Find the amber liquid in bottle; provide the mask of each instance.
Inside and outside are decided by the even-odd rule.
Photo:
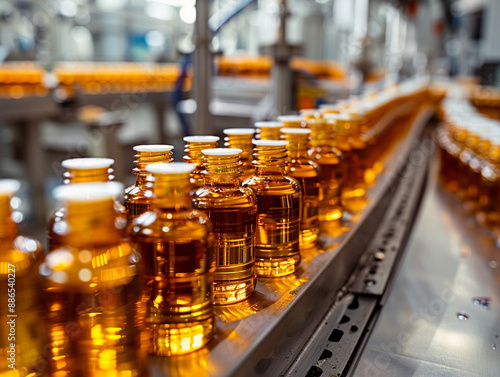
[[[148,174],[145,170],[145,167],[150,164],[159,163],[169,163],[173,162],[172,151],[174,146],[168,145],[140,145],[133,148],[137,153],[134,162],[137,166],[133,169],[133,173],[137,176],[135,184],[126,188],[123,195],[123,202],[128,214],[128,220],[131,221],[135,218],[148,211],[152,199],[145,194],[150,190],[147,186],[147,178]]]
[[[252,163],[253,146],[252,142],[255,130],[251,128],[231,128],[223,130],[223,131],[226,136],[224,146],[228,148],[234,148],[241,149],[240,160],[242,164],[241,169],[240,182],[242,182],[254,175],[255,171],[255,168]]]
[[[214,244],[216,267],[214,278],[214,304],[229,304],[244,300],[252,294],[255,287],[254,256],[254,249],[256,225],[256,197],[250,189],[241,187],[239,179],[239,155],[242,149],[220,148],[203,150],[206,168],[205,185],[197,191],[193,203],[195,208],[202,210],[210,217],[214,226]]]
[[[216,136],[188,136],[183,139],[186,143],[184,151],[185,154],[183,158],[185,162],[195,165],[196,167],[191,174],[190,180],[192,189],[190,195],[193,196],[196,190],[204,185],[204,176],[205,168],[203,162],[204,156],[201,151],[204,149],[216,148],[220,138]]]
[[[255,142],[254,164],[256,168],[256,174],[244,182],[243,187],[251,188],[257,198],[257,229],[255,249],[255,269],[258,276],[271,277],[285,276],[294,272],[300,260],[299,240],[300,236],[300,223],[302,203],[302,194],[299,182],[293,178],[285,175],[286,163],[286,141],[264,141],[260,140]]]
[[[213,308],[213,274],[215,267],[213,252],[213,235],[211,222],[207,215],[193,208],[189,194],[190,188],[189,178],[194,166],[182,163],[152,165],[146,168],[153,176],[153,200],[151,210],[134,220],[129,229],[131,239],[137,246],[145,266],[146,289],[143,294],[143,301],[146,306],[145,317],[146,333],[149,340],[148,349],[149,354],[161,356],[180,355],[195,351],[207,343],[213,335],[215,326]]]
[[[255,139],[260,140],[280,140],[282,135],[280,130],[284,127],[284,123],[277,121],[261,121],[254,124],[257,130],[255,137]]]
[[[340,220],[342,216],[341,200],[341,189],[343,182],[345,165],[342,152],[336,147],[335,132],[335,123],[321,119],[309,120],[308,124],[311,129],[311,148],[309,152],[311,159],[318,164],[320,173],[319,176],[320,187],[319,196],[319,221],[322,222],[334,223],[340,226]]]
[[[318,238],[319,230],[319,169],[317,164],[310,159],[308,152],[310,148],[309,141],[311,130],[307,129],[289,129],[285,128],[281,130],[284,135],[285,140],[288,141],[287,149],[288,153],[287,175],[293,177],[300,183],[303,196],[302,205],[300,244],[301,248],[309,248],[315,246]]]
[[[136,263],[140,258],[128,242],[122,239],[122,232],[115,224],[114,197],[119,195],[123,188],[121,184],[110,182],[63,186],[55,194],[64,201],[67,214],[65,221],[69,230],[61,239],[61,246],[49,252],[40,268],[45,290],[44,296],[47,336],[48,375],[53,376],[69,375],[74,376],[144,376],[146,372],[140,349],[140,300],[141,286]]]
[[[1,322],[0,331],[0,376],[41,376],[43,372],[43,365],[40,361],[42,353],[42,341],[43,332],[40,326],[40,318],[41,314],[37,279],[38,267],[43,257],[43,252],[39,242],[19,235],[17,226],[12,217],[11,200],[19,188],[19,182],[12,180],[0,180],[0,292],[0,318]]]
[[[64,174],[64,184],[77,183],[107,182],[114,179],[112,166],[114,162],[114,159],[104,158],[78,158],[72,159],[64,160],[61,165],[68,170]],[[67,214],[65,208],[58,208],[52,215],[49,220],[47,233],[48,251],[52,250],[60,245],[60,239],[59,234],[64,234],[66,230],[63,225]],[[117,203],[116,208],[119,217],[125,219],[122,223],[123,229],[126,225],[126,213],[123,207]]]
[[[303,127],[303,123],[305,127],[305,119],[303,116],[299,115],[283,115],[276,117],[277,121],[283,123],[283,128],[299,128]]]

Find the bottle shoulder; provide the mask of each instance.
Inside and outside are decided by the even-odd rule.
[[[222,187],[205,186],[197,190],[193,199],[193,204],[195,208],[204,209],[214,207],[246,207],[255,205],[256,199],[254,192],[249,188],[240,186],[228,188],[226,187]]]
[[[250,188],[256,195],[301,195],[301,187],[298,180],[288,175],[282,175],[280,176],[274,176],[270,177],[266,176],[254,176],[243,182],[244,187]]]

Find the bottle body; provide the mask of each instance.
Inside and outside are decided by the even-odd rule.
[[[143,301],[146,305],[145,314],[145,323],[147,336],[149,340],[148,353],[160,356],[180,355],[188,353],[203,347],[211,338],[214,331],[214,318],[212,302],[213,290],[213,275],[214,267],[212,251],[212,238],[210,221],[206,215],[197,211],[185,209],[180,211],[157,210],[149,212],[134,220],[131,237],[141,254],[145,267],[146,289],[143,294]]]
[[[142,309],[140,303],[141,284],[138,273],[139,254],[132,248],[129,242],[122,239],[122,230],[116,227],[114,202],[111,196],[101,200],[72,201],[65,206],[66,217],[64,221],[68,230],[61,238],[60,246],[49,252],[40,269],[44,284],[44,300],[47,314],[46,323],[47,341],[50,346],[48,350],[48,375],[128,375],[143,376],[147,372],[141,356],[140,347],[140,321]],[[113,195],[118,194],[123,187],[118,184]],[[67,193],[71,193],[75,185],[69,185]],[[91,187],[89,197],[94,193]]]
[[[319,197],[319,222],[336,222],[340,220],[342,216],[341,197],[341,191],[344,175],[344,166],[343,155],[337,148],[326,145],[319,145],[311,149],[310,154],[314,162],[316,162],[319,168],[319,180],[320,184]]]
[[[213,275],[215,267],[213,252],[213,227],[208,216],[192,207],[192,200],[189,194],[190,188],[189,180],[191,172],[196,168],[192,164],[180,163],[151,165],[145,168],[152,173],[153,182],[151,194],[153,198],[152,209],[134,220],[129,227],[130,238],[138,248],[144,265],[146,285],[142,300],[145,306],[145,332],[148,343],[147,349],[150,354],[160,356],[183,355],[203,347],[213,336],[215,326],[213,308]]]
[[[241,187],[239,179],[241,162],[239,161],[242,150],[233,148],[204,149],[206,170],[204,186],[196,192],[193,202],[194,207],[206,213],[210,218],[214,227],[214,250],[216,266],[214,277],[214,304],[229,304],[244,300],[252,294],[255,288],[254,255],[254,250],[256,219],[256,197],[250,189]]]
[[[302,193],[302,205],[300,229],[300,247],[303,248],[315,247],[319,233],[319,200],[320,194],[319,173],[319,169],[317,164],[309,160],[300,159],[292,159],[287,166],[287,174],[297,180],[300,185]]]
[[[0,319],[3,323],[0,327],[0,376],[37,376],[43,374],[43,366],[40,362],[42,347],[43,329],[39,325],[41,315],[37,275],[39,266],[43,257],[43,251],[39,242],[33,239],[19,235],[17,225],[12,218],[11,200],[19,188],[19,183],[14,180],[0,180],[0,283],[2,288],[0,292]]]
[[[300,260],[299,240],[300,236],[300,212],[302,204],[302,195],[299,183],[291,177],[280,175],[256,175],[243,183],[243,187],[248,187],[255,193],[257,200],[257,230],[255,244],[255,270],[258,276],[271,277],[276,277],[288,275],[294,272]]]

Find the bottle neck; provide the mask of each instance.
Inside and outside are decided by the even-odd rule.
[[[321,124],[316,124],[311,127],[312,132],[311,133],[311,139],[310,144],[312,147],[327,146],[335,147],[337,144],[336,140],[335,123],[326,122]]]
[[[309,138],[308,134],[303,135],[293,134],[285,134],[285,138],[288,142],[287,148],[288,156],[288,161],[295,159],[304,158],[308,157],[308,151],[310,147]]]
[[[105,229],[109,234],[108,239],[113,239],[111,235],[116,231],[116,238],[118,241],[119,237],[115,224],[116,217],[115,204],[114,200],[111,198],[107,198],[93,201],[70,201],[66,203],[68,225],[74,240],[80,240],[82,234],[93,234],[91,232],[101,232],[101,229]],[[89,242],[88,238],[85,238],[81,243]]]
[[[197,166],[197,170],[204,170],[203,163],[204,156],[201,150],[207,149],[216,148],[218,143],[217,140],[213,142],[187,142],[184,150],[185,154],[183,158],[185,162],[193,164]]]
[[[225,138],[225,142],[224,146],[228,148],[233,148],[240,149],[243,151],[240,155],[240,161],[252,161],[253,146],[252,139],[254,135],[248,134],[250,135],[229,135]]]
[[[11,198],[9,195],[0,195],[0,238],[5,238],[3,237],[11,236],[15,237],[17,234],[17,224],[13,221],[12,216],[12,209],[10,204]]]
[[[192,207],[191,200],[192,200],[189,194],[191,186],[190,183],[189,174],[158,174],[153,176],[152,193],[153,199],[151,204],[151,208],[156,209],[172,209],[178,211],[187,209]]]
[[[64,175],[65,178],[64,183],[83,183],[102,182],[106,182],[110,181],[114,179],[113,173],[113,169],[109,166],[103,168],[81,169],[69,169]]]
[[[173,162],[173,151],[149,152],[145,152],[139,151],[135,156],[134,164],[137,166],[133,169],[133,173],[136,174],[136,185],[142,187],[146,187],[147,177],[151,175],[145,169],[146,165],[157,163],[169,163]]]
[[[281,133],[280,128],[259,128],[260,141],[261,140],[280,140],[281,138]]]
[[[231,156],[208,156],[205,161],[204,164],[206,170],[204,174],[205,181],[205,185],[212,186],[239,186],[240,182],[239,178],[241,174],[240,167],[241,167],[241,163],[239,159],[239,155],[235,155]]]
[[[286,166],[286,159],[287,157],[286,146],[256,146],[254,150],[254,159],[252,163],[256,169],[256,175],[276,175],[280,176],[284,175]]]

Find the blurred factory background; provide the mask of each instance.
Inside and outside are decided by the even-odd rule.
[[[179,161],[183,150],[182,136],[194,134],[222,134],[222,128],[250,126],[256,121],[269,119],[383,87],[410,77],[429,76],[436,81],[445,81],[452,77],[478,77],[481,85],[500,86],[500,1],[494,0],[149,0],[2,0],[0,6],[0,176],[20,179],[26,191],[22,194],[27,220],[45,221],[50,204],[50,192],[62,179],[61,161],[67,157],[108,156],[115,159],[115,172],[118,179],[127,183],[132,180],[133,145],[144,143],[167,143],[175,146],[174,157]]]

